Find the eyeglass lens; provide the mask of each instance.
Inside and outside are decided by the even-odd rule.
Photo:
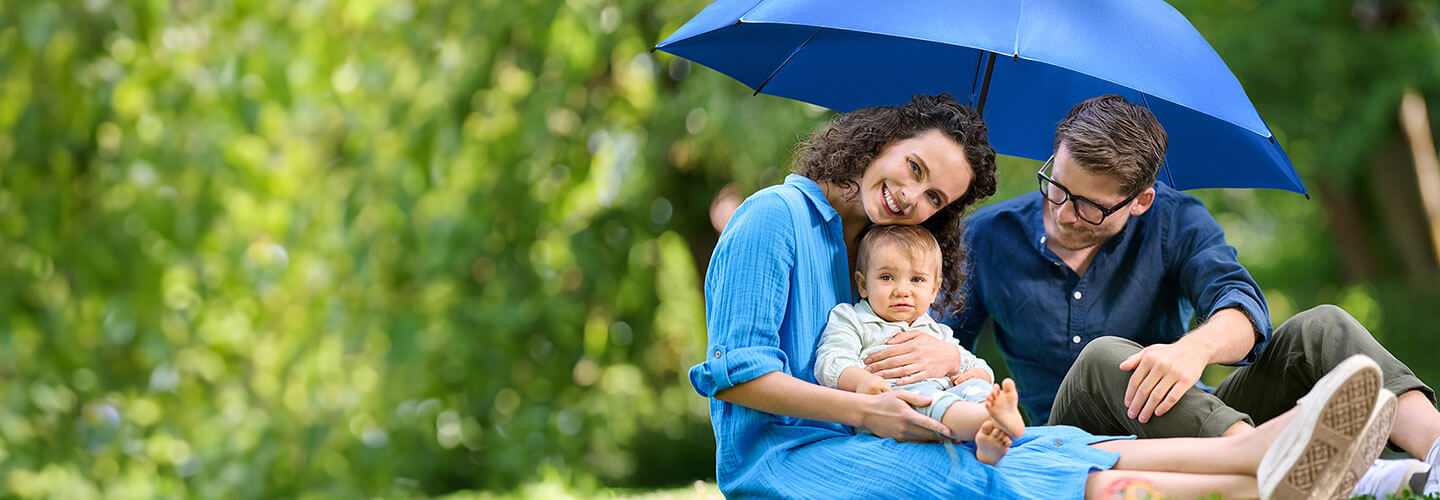
[[[1064,189],[1044,178],[1040,178],[1041,192],[1050,202],[1059,205],[1065,203],[1068,197],[1071,201],[1078,217],[1087,222],[1097,225],[1103,221],[1105,215],[1102,209],[1087,200],[1072,198]]]

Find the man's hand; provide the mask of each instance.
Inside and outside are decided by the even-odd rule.
[[[863,394],[879,394],[891,391],[893,388],[882,378],[873,374],[866,373],[867,376],[861,378],[857,383],[855,392]]]
[[[928,406],[931,402],[931,398],[900,389],[871,397],[871,404],[865,406],[865,416],[860,425],[879,437],[892,439],[903,442],[936,442],[951,434],[950,429],[940,422],[917,412],[912,406]]]
[[[1172,344],[1158,344],[1149,346],[1124,360],[1119,366],[1120,370],[1133,371],[1127,387],[1125,398],[1129,418],[1137,418],[1142,423],[1147,423],[1151,417],[1165,415],[1199,379],[1211,355],[1202,349],[1180,342]]]
[[[990,382],[994,382],[989,372],[980,368],[972,368],[974,369],[967,370],[951,378],[953,384],[957,385],[968,380],[977,379]]]
[[[961,355],[956,346],[922,332],[913,330],[899,333],[886,342],[894,346],[885,349],[865,359],[867,370],[885,379],[898,379],[896,385],[905,385],[936,377],[948,377],[956,373],[960,367]]]

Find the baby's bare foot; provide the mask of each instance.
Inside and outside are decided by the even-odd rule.
[[[1022,437],[1024,430],[1024,421],[1018,409],[1018,392],[1012,379],[1006,378],[1002,383],[994,385],[984,404],[995,425],[1012,438]]]
[[[991,420],[986,420],[981,426],[975,436],[976,452],[976,458],[983,463],[996,466],[1000,460],[1007,452],[1013,440]]]

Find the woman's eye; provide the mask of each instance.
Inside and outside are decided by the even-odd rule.
[[[917,178],[920,176],[920,169],[917,163],[913,160],[906,160],[911,168],[913,173],[915,174]]]
[[[938,207],[942,204],[939,196],[931,192],[928,196],[932,204]]]

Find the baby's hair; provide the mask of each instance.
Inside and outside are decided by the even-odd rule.
[[[942,279],[940,272],[942,263],[941,250],[938,242],[929,230],[922,226],[914,225],[877,225],[869,228],[861,240],[856,258],[856,269],[863,273],[867,270],[867,264],[870,254],[883,245],[897,247],[912,259],[924,257],[931,259],[935,264],[934,272],[936,281]]]

